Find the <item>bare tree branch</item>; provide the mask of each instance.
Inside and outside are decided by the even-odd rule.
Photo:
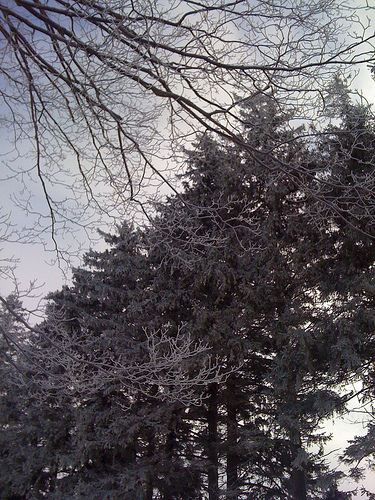
[[[181,325],[173,338],[166,329],[151,332],[145,331],[146,340],[142,346],[142,358],[136,360],[133,354],[125,350],[120,357],[114,358],[111,351],[98,353],[88,345],[88,340],[66,333],[66,320],[56,317],[54,323],[49,322],[49,328],[53,327],[53,332],[48,332],[44,329],[30,325],[24,317],[12,307],[7,300],[0,296],[0,303],[16,322],[24,327],[29,340],[23,343],[0,325],[0,333],[8,344],[22,354],[15,363],[22,384],[26,373],[34,382],[31,390],[50,395],[58,390],[65,394],[82,394],[86,397],[100,390],[104,390],[110,384],[119,384],[123,390],[132,395],[139,393],[172,402],[178,402],[184,405],[199,404],[204,395],[204,391],[197,391],[197,387],[223,381],[228,374],[222,373],[207,347],[202,342],[196,343]],[[34,335],[42,341],[43,347],[37,349],[37,344],[32,341]]]
[[[6,118],[18,145],[23,138],[33,144],[36,165],[27,172],[31,181],[39,180],[45,200],[45,210],[38,208],[48,218],[52,239],[76,222],[85,228],[93,223],[94,217],[117,217],[123,215],[129,200],[144,201],[148,194],[148,185],[158,178],[161,183],[170,182],[175,160],[166,164],[167,157],[177,159],[182,146],[193,141],[197,132],[207,131],[229,140],[252,155],[266,168],[274,152],[252,149],[241,136],[242,118],[239,105],[243,100],[267,92],[277,98],[279,105],[304,122],[318,119],[325,105],[328,85],[335,75],[374,61],[374,36],[365,18],[367,5],[359,5],[356,11],[336,0],[276,2],[272,0],[255,2],[249,0],[226,2],[207,0],[200,2],[182,1],[154,2],[150,0],[54,1],[18,0],[13,2],[0,2],[0,94],[11,113]],[[280,163],[278,168],[302,183],[301,165]],[[8,172],[26,184],[25,166],[8,161]],[[364,208],[373,191],[362,185]],[[316,199],[320,200],[320,192],[317,186]],[[332,200],[323,199],[330,206]]]

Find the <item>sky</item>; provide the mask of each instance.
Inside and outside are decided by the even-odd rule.
[[[356,398],[349,404],[350,412],[339,417],[331,419],[324,424],[324,429],[327,433],[331,433],[333,437],[327,445],[325,449],[325,454],[329,459],[330,463],[335,465],[340,470],[349,470],[339,463],[339,458],[346,446],[346,444],[356,436],[360,436],[366,434],[366,427],[367,415],[365,410]],[[359,486],[365,486],[370,492],[375,492],[375,472],[369,470],[366,474],[364,479],[357,484],[353,481],[347,480],[342,481],[341,488],[345,491],[351,491],[355,489]],[[361,495],[360,491],[353,496],[353,500],[366,499],[367,497]],[[348,387],[349,391],[355,389],[355,387]],[[367,464],[360,464],[364,466]]]

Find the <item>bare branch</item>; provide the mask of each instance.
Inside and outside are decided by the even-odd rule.
[[[228,374],[221,372],[220,368],[210,354],[208,347],[201,342],[196,343],[186,331],[183,325],[179,327],[176,335],[171,336],[167,328],[151,332],[145,331],[146,341],[142,346],[142,358],[138,360],[130,353],[125,350],[120,357],[114,357],[111,351],[97,353],[89,347],[87,340],[66,332],[67,320],[56,317],[54,322],[49,321],[49,329],[53,328],[53,332],[29,324],[1,295],[0,302],[15,320],[25,328],[30,339],[24,346],[1,327],[0,332],[8,343],[23,355],[24,363],[17,362],[17,369],[23,378],[25,372],[35,382],[32,390],[52,395],[57,388],[65,394],[82,394],[86,396],[104,389],[110,384],[119,384],[121,388],[132,396],[140,393],[146,396],[183,404],[199,404],[204,396],[204,391],[197,391],[198,387],[207,387],[210,383],[223,381]],[[42,349],[32,342],[33,335],[43,342]],[[155,385],[158,389],[155,393]]]
[[[28,178],[41,184],[46,208],[29,209],[49,218],[49,229],[58,247],[60,235],[76,224],[86,227],[101,218],[122,216],[130,199],[141,203],[148,195],[148,184],[157,181],[172,185],[173,169],[181,148],[195,139],[197,132],[208,131],[234,143],[237,147],[252,155],[265,168],[275,161],[276,151],[263,151],[260,156],[241,136],[242,118],[239,103],[261,93],[273,95],[290,116],[305,122],[316,121],[325,105],[329,84],[335,74],[354,71],[360,64],[373,62],[375,36],[365,18],[368,7],[365,3],[354,10],[336,1],[239,1],[220,3],[210,0],[200,2],[182,1],[153,4],[148,0],[126,1],[65,1],[18,0],[0,3],[0,93],[10,112],[6,119],[18,146],[24,139],[32,144],[36,160],[33,168],[18,165],[9,159],[7,172],[29,187]],[[298,163],[286,164],[279,161],[278,168],[301,184],[306,173]],[[364,210],[374,194],[367,184],[362,186],[357,205]],[[322,190],[316,182],[316,192],[312,193],[320,204]],[[327,208],[334,202],[324,198]],[[42,232],[46,223],[38,219]]]

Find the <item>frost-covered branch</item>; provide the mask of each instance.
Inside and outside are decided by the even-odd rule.
[[[366,20],[368,6],[365,2],[354,9],[336,1],[253,1],[218,2],[211,0],[154,2],[150,0],[122,1],[19,0],[0,3],[0,93],[3,103],[3,124],[16,148],[8,155],[6,180],[17,178],[25,188],[15,201],[21,208],[35,214],[34,237],[48,229],[58,248],[61,233],[72,227],[88,229],[98,218],[122,215],[129,200],[144,201],[151,185],[169,182],[182,146],[194,140],[197,132],[205,131],[230,141],[237,147],[252,155],[266,168],[272,155],[246,143],[239,133],[243,123],[241,105],[244,101],[266,93],[276,97],[278,105],[299,120],[316,122],[326,106],[329,85],[335,75],[355,70],[360,64],[374,62],[374,34]],[[303,166],[297,163],[287,164],[279,161],[277,168],[303,184]],[[44,200],[44,204],[30,205],[29,192]],[[25,167],[25,147],[32,150],[32,162]],[[368,186],[361,186],[365,195]]]
[[[145,333],[146,340],[141,344],[139,357],[134,356],[134,351],[126,350],[115,356],[110,348],[101,350],[87,338],[67,333],[66,320],[56,317],[54,323],[49,317],[49,328],[32,326],[25,319],[6,299],[0,297],[1,304],[14,323],[21,325],[25,331],[26,341],[20,342],[19,336],[15,337],[11,330],[0,326],[0,332],[8,345],[19,354],[13,362],[19,377],[19,383],[30,383],[31,390],[50,396],[54,394],[75,395],[80,394],[88,397],[98,391],[104,392],[114,386],[129,395],[129,405],[137,394],[183,404],[198,404],[204,395],[196,389],[224,380],[225,376],[210,353],[210,349],[202,342],[195,342],[183,326],[179,327],[177,332],[173,337],[167,328]]]

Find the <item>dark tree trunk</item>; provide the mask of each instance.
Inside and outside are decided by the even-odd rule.
[[[238,452],[237,447],[238,435],[237,412],[237,405],[235,381],[229,377],[227,384],[227,461],[227,500],[238,500]]]
[[[165,478],[163,486],[162,497],[163,500],[174,500],[173,497],[173,459],[176,442],[175,423],[175,414],[173,410],[168,426],[168,433],[166,438],[165,449],[165,459],[164,474]]]
[[[306,500],[307,497],[306,486],[305,472],[300,469],[294,468],[291,475],[292,491],[292,496],[293,500]]]
[[[219,500],[218,471],[218,389],[217,384],[212,384],[209,389],[209,396],[207,413],[208,431],[207,456],[209,464],[208,467],[208,490],[209,500]]]
[[[292,496],[293,500],[306,500],[307,496],[306,477],[305,469],[298,467],[292,467],[290,479]],[[292,462],[295,461],[302,449],[302,443],[301,434],[297,422],[289,429]],[[288,399],[290,402],[291,408],[298,408],[298,402],[295,378],[293,377],[289,386]]]
[[[153,431],[151,429],[149,436],[147,450],[147,457],[150,461],[150,470],[148,474],[147,482],[145,492],[145,500],[153,500],[153,474],[151,469],[152,457],[154,456],[155,452],[155,436]]]
[[[307,500],[306,476],[305,472],[302,468],[293,467],[291,473],[291,486],[292,496],[293,500]],[[298,454],[302,448],[301,436],[297,430],[292,430],[290,434],[292,454],[292,459],[294,460],[297,458]]]

